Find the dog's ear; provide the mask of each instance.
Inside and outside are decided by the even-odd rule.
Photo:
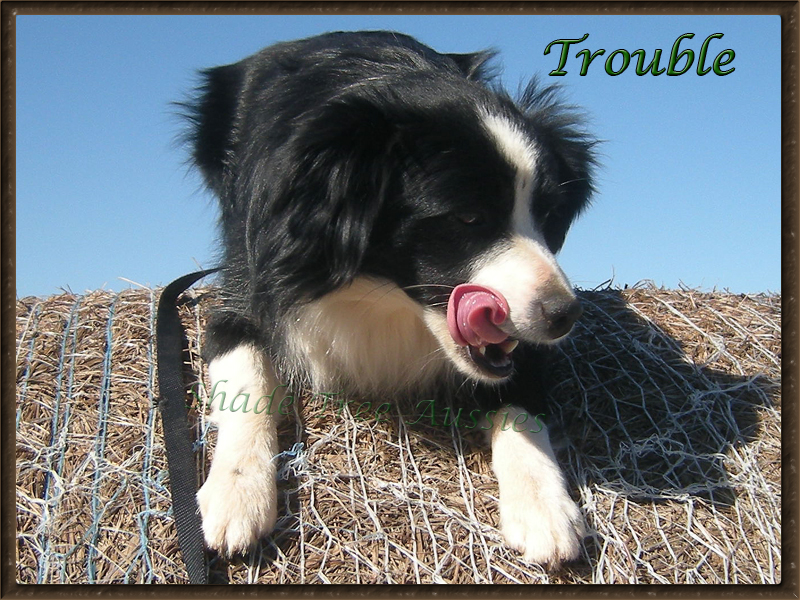
[[[585,117],[574,107],[565,104],[559,99],[559,86],[540,86],[537,80],[533,79],[524,91],[519,103],[529,121],[531,129],[550,151],[541,159],[550,162],[548,171],[553,174],[549,181],[544,181],[539,192],[541,197],[534,200],[534,215],[543,232],[548,247],[554,254],[561,249],[568,231],[575,218],[587,207],[594,191],[593,174],[597,163],[596,152],[597,140],[585,132],[584,125]]]
[[[210,189],[219,194],[222,188],[222,183],[236,134],[234,127],[236,116],[238,99],[244,80],[243,68],[239,63],[210,69],[202,72],[202,85],[198,88],[195,100],[184,105],[191,128],[188,137],[191,144],[194,163],[200,168]]]
[[[447,57],[453,60],[463,75],[470,79],[478,81],[487,82],[495,78],[498,74],[498,70],[492,66],[491,62],[498,53],[493,50],[486,50],[488,51],[464,54],[446,54]]]
[[[289,151],[267,168],[273,176],[270,184],[270,231],[281,230],[280,239],[264,240],[268,254],[274,257],[276,270],[283,275],[282,285],[288,284],[317,296],[350,282],[359,271],[375,225],[387,194],[396,188],[400,175],[392,159],[396,127],[379,99],[359,94],[334,100],[299,122],[287,145]]]
[[[580,213],[588,206],[594,190],[592,174],[596,160],[592,149],[595,143],[572,131],[568,132],[561,130],[553,139],[551,147],[554,151],[553,157],[555,178],[543,192],[550,197],[543,204],[542,229],[546,244],[553,253],[557,253],[562,247],[570,227]]]

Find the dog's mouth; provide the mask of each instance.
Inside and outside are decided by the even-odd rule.
[[[447,319],[449,332],[455,343],[464,348],[465,354],[480,371],[493,378],[504,378],[509,376],[513,369],[513,353],[519,342],[499,327],[508,320],[510,310],[506,299],[498,292],[488,287],[474,284],[462,284],[453,289],[448,302]]]
[[[467,352],[471,360],[484,372],[499,378],[504,378],[509,376],[513,369],[513,359],[512,354],[519,342],[516,340],[509,339],[501,344],[489,344],[485,346],[468,346]]]

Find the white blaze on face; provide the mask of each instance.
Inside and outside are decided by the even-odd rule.
[[[493,248],[480,259],[473,272],[470,282],[490,287],[502,293],[510,306],[510,325],[518,332],[531,328],[532,313],[531,308],[537,300],[542,301],[549,293],[571,293],[571,286],[545,243],[542,235],[534,223],[531,208],[531,193],[538,161],[538,152],[533,141],[517,124],[505,117],[483,112],[482,117],[485,127],[494,140],[500,153],[515,170],[515,195],[510,236],[506,242]]]

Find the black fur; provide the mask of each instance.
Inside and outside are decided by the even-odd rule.
[[[586,206],[591,192],[592,141],[580,133],[575,115],[557,102],[553,89],[530,83],[516,103],[497,85],[489,65],[492,53],[440,54],[406,36],[390,32],[331,33],[302,41],[274,45],[239,63],[207,70],[197,98],[191,105],[193,157],[221,204],[222,259],[225,306],[211,321],[206,351],[210,360],[245,340],[257,340],[275,356],[280,355],[283,319],[298,305],[324,296],[364,273],[392,280],[421,305],[446,305],[448,288],[464,282],[470,259],[505,234],[513,203],[513,173],[476,117],[475,106],[483,106],[514,121],[538,141],[542,169],[537,173],[532,208],[550,249],[558,252],[573,218]]]

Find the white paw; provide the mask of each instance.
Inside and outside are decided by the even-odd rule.
[[[266,458],[263,462],[235,465],[213,464],[207,480],[198,492],[197,497],[201,513],[204,536],[208,547],[226,555],[244,552],[273,530],[277,517],[277,492],[274,465]]]
[[[581,541],[585,534],[585,526],[581,512],[563,487],[544,488],[532,480],[513,489],[505,497],[501,492],[500,503],[500,512],[501,530],[508,546],[521,552],[527,561],[552,566],[578,558],[581,547]]]

